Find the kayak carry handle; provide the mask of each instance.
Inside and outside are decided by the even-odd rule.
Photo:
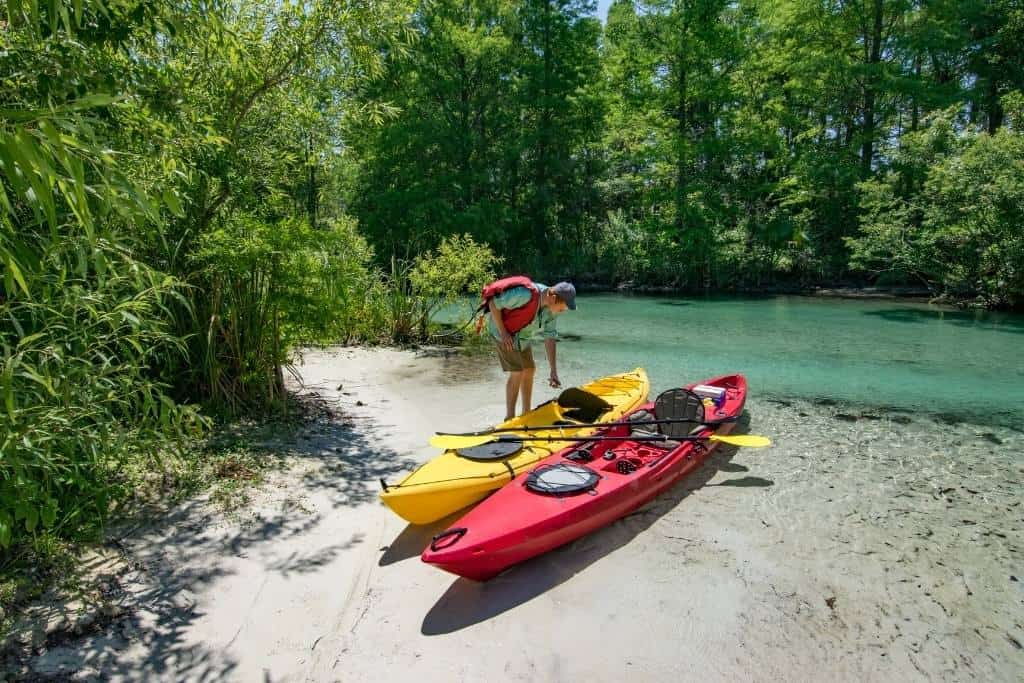
[[[453,545],[457,542],[468,532],[468,528],[462,527],[455,527],[447,530],[438,534],[433,537],[430,545],[430,549],[435,552],[449,547]],[[454,536],[454,539],[442,546],[438,547],[437,542]]]

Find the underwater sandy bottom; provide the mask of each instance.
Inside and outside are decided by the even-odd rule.
[[[493,359],[448,352],[332,348],[307,351],[299,371],[305,391],[337,403],[345,419],[316,421],[293,443],[279,445],[292,453],[290,469],[276,475],[244,513],[225,517],[201,500],[182,505],[167,523],[122,540],[131,568],[120,576],[130,609],[103,630],[51,649],[31,663],[35,674],[119,680],[460,681],[898,680],[1019,680],[1024,667],[1024,495],[1024,432],[924,415],[759,396],[753,385],[739,432],[768,435],[776,445],[760,451],[720,447],[704,466],[662,497],[609,527],[479,585],[420,563],[418,553],[444,525],[409,527],[377,501],[378,479],[394,480],[435,453],[425,443],[434,430],[467,430],[496,423],[503,412],[499,371]],[[552,398],[539,367],[535,401]],[[561,377],[567,385],[587,380],[569,373]]]

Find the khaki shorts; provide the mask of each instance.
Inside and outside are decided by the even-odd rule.
[[[527,369],[534,369],[535,365],[531,347],[529,346],[522,350],[509,350],[497,345],[497,354],[503,371],[508,372],[518,372]]]

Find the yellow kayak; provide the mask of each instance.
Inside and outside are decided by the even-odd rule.
[[[573,444],[567,441],[523,442],[522,448],[508,456],[495,459],[478,459],[463,451],[448,450],[424,464],[397,484],[387,484],[380,495],[383,502],[402,518],[414,524],[429,524],[479,501],[540,460]],[[574,389],[567,390],[557,399],[541,405],[528,413],[500,424],[497,428],[527,427],[554,424],[577,424],[615,421],[647,400],[649,381],[645,371],[639,367],[630,372],[608,376]],[[595,433],[599,427],[567,431],[565,436],[585,436]],[[558,429],[522,432],[531,436],[548,436],[560,434]],[[506,432],[502,436],[515,436],[517,432]]]

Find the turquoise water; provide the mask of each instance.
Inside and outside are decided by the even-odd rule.
[[[579,296],[579,310],[560,316],[559,364],[564,381],[643,365],[652,379],[652,393],[685,381],[738,371],[746,375],[752,391],[761,396],[821,399],[951,415],[1009,425],[1020,425],[1024,419],[1024,316],[952,310],[933,306],[893,302],[785,297],[750,299],[665,298],[606,294]]]

